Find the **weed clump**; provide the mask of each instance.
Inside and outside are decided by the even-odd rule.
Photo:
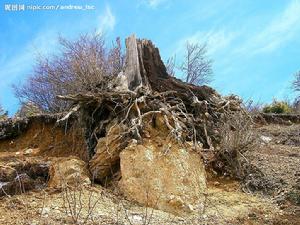
[[[291,113],[292,111],[292,109],[287,102],[283,101],[278,101],[274,100],[271,104],[264,107],[263,110],[264,113],[268,113],[283,114]]]

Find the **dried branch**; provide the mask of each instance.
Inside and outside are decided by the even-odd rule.
[[[185,82],[197,85],[201,85],[206,84],[210,82],[212,77],[212,60],[208,59],[206,55],[207,51],[207,45],[205,44],[201,45],[197,43],[195,44],[187,42],[186,45],[186,52],[185,59],[181,66],[180,65],[180,70],[184,73],[185,77]]]
[[[80,36],[76,41],[70,41],[60,37],[59,40],[61,50],[59,54],[45,57],[39,57],[36,62],[33,72],[24,85],[14,85],[15,95],[23,102],[32,102],[40,109],[46,112],[62,112],[70,107],[69,103],[55,97],[58,95],[62,95],[75,94],[79,92],[84,93],[90,91],[101,90],[105,88],[108,83],[114,85],[110,82],[106,82],[107,77],[115,76],[122,70],[124,62],[124,56],[121,45],[120,39],[118,37],[112,48],[106,47],[104,37],[100,34],[95,33],[91,35],[86,34]]]

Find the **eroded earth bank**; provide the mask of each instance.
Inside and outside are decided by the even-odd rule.
[[[300,202],[300,127],[298,117],[279,117],[267,115],[252,116],[245,110],[240,99],[235,96],[223,97],[210,87],[204,86],[199,87],[188,84],[169,76],[161,59],[157,48],[148,40],[140,40],[131,35],[126,42],[127,51],[125,69],[116,77],[104,79],[107,85],[102,85],[97,92],[81,93],[70,96],[57,96],[72,103],[72,109],[67,113],[48,115],[37,115],[26,118],[16,118],[0,121],[0,224],[256,224],[300,224],[299,206]]]

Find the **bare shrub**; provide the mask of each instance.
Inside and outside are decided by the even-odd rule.
[[[88,221],[94,222],[95,218],[94,213],[97,205],[102,198],[97,197],[93,195],[94,191],[82,184],[81,180],[79,175],[75,177],[75,182],[72,186],[68,185],[66,181],[62,177],[63,183],[62,192],[63,206],[62,206],[66,215],[67,216],[71,217],[73,224],[87,224]],[[88,192],[87,197],[86,196],[86,191]]]
[[[242,179],[245,175],[244,164],[249,163],[244,154],[249,150],[253,149],[257,143],[256,141],[257,139],[253,129],[253,124],[252,120],[250,116],[244,112],[238,112],[240,113],[228,114],[224,120],[223,126],[220,129],[220,133],[222,137],[221,140],[220,146],[216,148],[216,156],[217,160],[216,163],[216,167],[223,171],[227,172],[235,177]]]
[[[0,120],[3,120],[8,118],[8,112],[3,109],[1,105],[0,106]]]
[[[15,94],[22,102],[31,102],[37,106],[42,110],[48,112],[60,112],[69,107],[69,104],[56,98],[57,95],[75,94],[79,92],[83,93],[94,89],[103,82],[104,77],[118,74],[122,69],[124,61],[124,56],[122,52],[120,39],[118,38],[111,49],[107,49],[103,35],[99,34],[86,34],[80,36],[78,40],[72,41],[59,37],[59,43],[61,47],[60,53],[47,57],[42,57],[38,58],[32,74],[24,85],[20,86],[14,86]]]
[[[255,102],[254,100],[250,99],[244,102],[244,106],[247,111],[248,112],[252,115],[255,115],[261,112],[263,108],[263,104],[259,102]]]
[[[166,66],[167,72],[169,75],[174,77],[175,75],[176,60],[176,56],[171,56],[173,57],[168,58],[166,62]]]
[[[300,94],[299,96],[300,90],[300,71],[299,71],[295,74],[295,78],[292,84],[292,87],[295,92],[298,92],[298,96],[296,98],[294,102],[294,110],[296,113],[300,113]]]
[[[219,169],[222,173],[226,173],[237,179],[241,180],[242,189],[247,192],[252,192],[257,191],[270,194],[275,187],[260,169],[251,162],[247,157],[247,152],[259,147],[259,139],[253,128],[253,123],[251,117],[246,113],[241,111],[241,112],[230,115],[231,114],[226,115],[223,126],[220,130],[222,138],[221,140],[220,147],[216,149],[216,155],[215,168]]]
[[[185,52],[184,61],[180,67],[179,69],[184,73],[184,78],[185,82],[197,85],[202,85],[211,82],[212,76],[212,60],[208,59],[207,56],[207,46],[206,44],[192,43],[187,42],[186,45]]]
[[[293,109],[295,113],[300,113],[300,97],[296,99],[295,100],[293,104]]]
[[[135,221],[135,217],[134,219],[130,214],[134,214],[128,210],[126,206],[122,200],[119,201],[119,204],[121,204],[123,209],[124,209],[124,215],[125,221],[129,223],[131,225],[137,224],[142,225],[149,225],[154,224],[153,222],[154,212],[154,208],[157,208],[158,204],[158,202],[160,198],[157,198],[155,201],[155,205],[152,207],[150,207],[150,205],[149,190],[147,189],[145,190],[146,198],[146,204],[142,209],[142,211],[138,216],[139,221]],[[118,221],[119,223],[119,220]]]
[[[112,43],[112,48],[109,50],[108,55],[108,69],[107,73],[110,75],[118,75],[119,73],[123,68],[125,61],[125,55],[122,50],[121,39],[118,37],[117,37],[115,42]]]
[[[41,113],[40,109],[34,104],[31,102],[25,102],[23,103],[22,103],[20,108],[15,115],[15,117],[27,117],[37,115]]]
[[[294,90],[295,91],[300,92],[300,71],[299,71],[295,74],[295,78],[292,84],[292,86]]]

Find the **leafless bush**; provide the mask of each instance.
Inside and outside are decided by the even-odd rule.
[[[20,109],[16,112],[15,117],[27,117],[37,115],[41,113],[40,109],[36,105],[31,102],[24,102],[23,104],[22,102]]]
[[[170,76],[175,76],[175,69],[179,69],[183,74],[183,80],[188,83],[196,85],[203,85],[211,82],[212,78],[212,60],[207,57],[207,44],[191,43],[187,42],[185,46],[185,54],[183,58],[183,62],[178,66],[176,63],[176,57],[175,55],[167,59],[165,63],[167,72]]]
[[[166,62],[166,66],[167,72],[169,75],[174,77],[175,75],[176,60],[176,56],[171,56],[173,57],[168,58]]]
[[[30,101],[43,110],[49,112],[59,112],[68,108],[69,104],[56,98],[57,95],[74,94],[80,92],[82,93],[93,90],[103,83],[104,77],[118,74],[122,69],[124,61],[124,57],[122,52],[120,39],[118,38],[111,49],[106,48],[104,37],[100,34],[86,34],[81,36],[78,40],[73,41],[67,40],[63,38],[59,38],[59,43],[61,47],[60,53],[49,57],[42,57],[38,58],[32,74],[24,85],[20,86],[14,86],[15,94],[22,102]]]
[[[245,100],[244,105],[245,109],[252,115],[253,115],[257,114],[261,112],[263,108],[263,104],[259,102],[255,102],[254,100],[250,99],[246,101]]]
[[[62,192],[63,206],[66,216],[70,216],[74,224],[85,224],[89,221],[94,221],[94,213],[95,209],[101,198],[97,197],[93,195],[93,191],[83,185],[79,175],[75,177],[75,183],[71,186],[66,183],[62,176],[63,183]],[[85,191],[88,191],[88,195],[86,200],[85,194],[86,196]]]
[[[296,99],[295,100],[293,104],[293,108],[294,112],[298,114],[299,112],[300,114],[300,97]]]
[[[207,45],[205,44],[199,45],[201,44],[195,43],[197,44],[187,42],[186,44],[186,48],[185,49],[186,53],[184,57],[184,61],[180,67],[179,69],[184,73],[184,78],[185,82],[197,85],[201,85],[206,84],[210,82],[212,78],[212,60],[208,59],[206,53],[207,55]]]
[[[131,213],[127,208],[123,201],[121,199],[119,202],[124,210],[124,215],[126,223],[127,222],[131,225],[137,224],[142,225],[149,225],[153,224],[154,208],[157,208],[160,198],[158,197],[155,202],[154,206],[150,207],[150,200],[149,196],[150,192],[147,188],[145,191],[146,199],[146,205],[142,208],[142,212],[138,215],[137,214],[137,219],[130,215]],[[119,220],[118,218],[118,223],[116,224],[119,224]],[[138,220],[138,221],[135,220],[139,219]]]
[[[292,84],[293,86],[294,91],[298,91],[299,93],[300,89],[300,71],[298,71],[295,75],[295,79]]]
[[[299,71],[295,74],[295,78],[292,84],[292,86],[293,90],[299,94],[300,90],[300,71]],[[300,95],[298,95],[295,100],[294,103],[294,108],[296,113],[299,113],[300,111]]]
[[[8,112],[3,109],[1,105],[0,106],[0,120],[6,119],[8,116]]]
[[[249,150],[253,149],[257,143],[257,139],[253,129],[253,124],[252,120],[250,116],[244,112],[240,112],[238,113],[230,114],[226,115],[223,125],[220,130],[221,136],[222,136],[220,146],[216,148],[216,156],[217,160],[216,163],[216,167],[222,171],[226,171],[235,177],[242,179],[245,175],[245,169],[244,164],[248,164],[249,162],[245,156],[245,153]]]

